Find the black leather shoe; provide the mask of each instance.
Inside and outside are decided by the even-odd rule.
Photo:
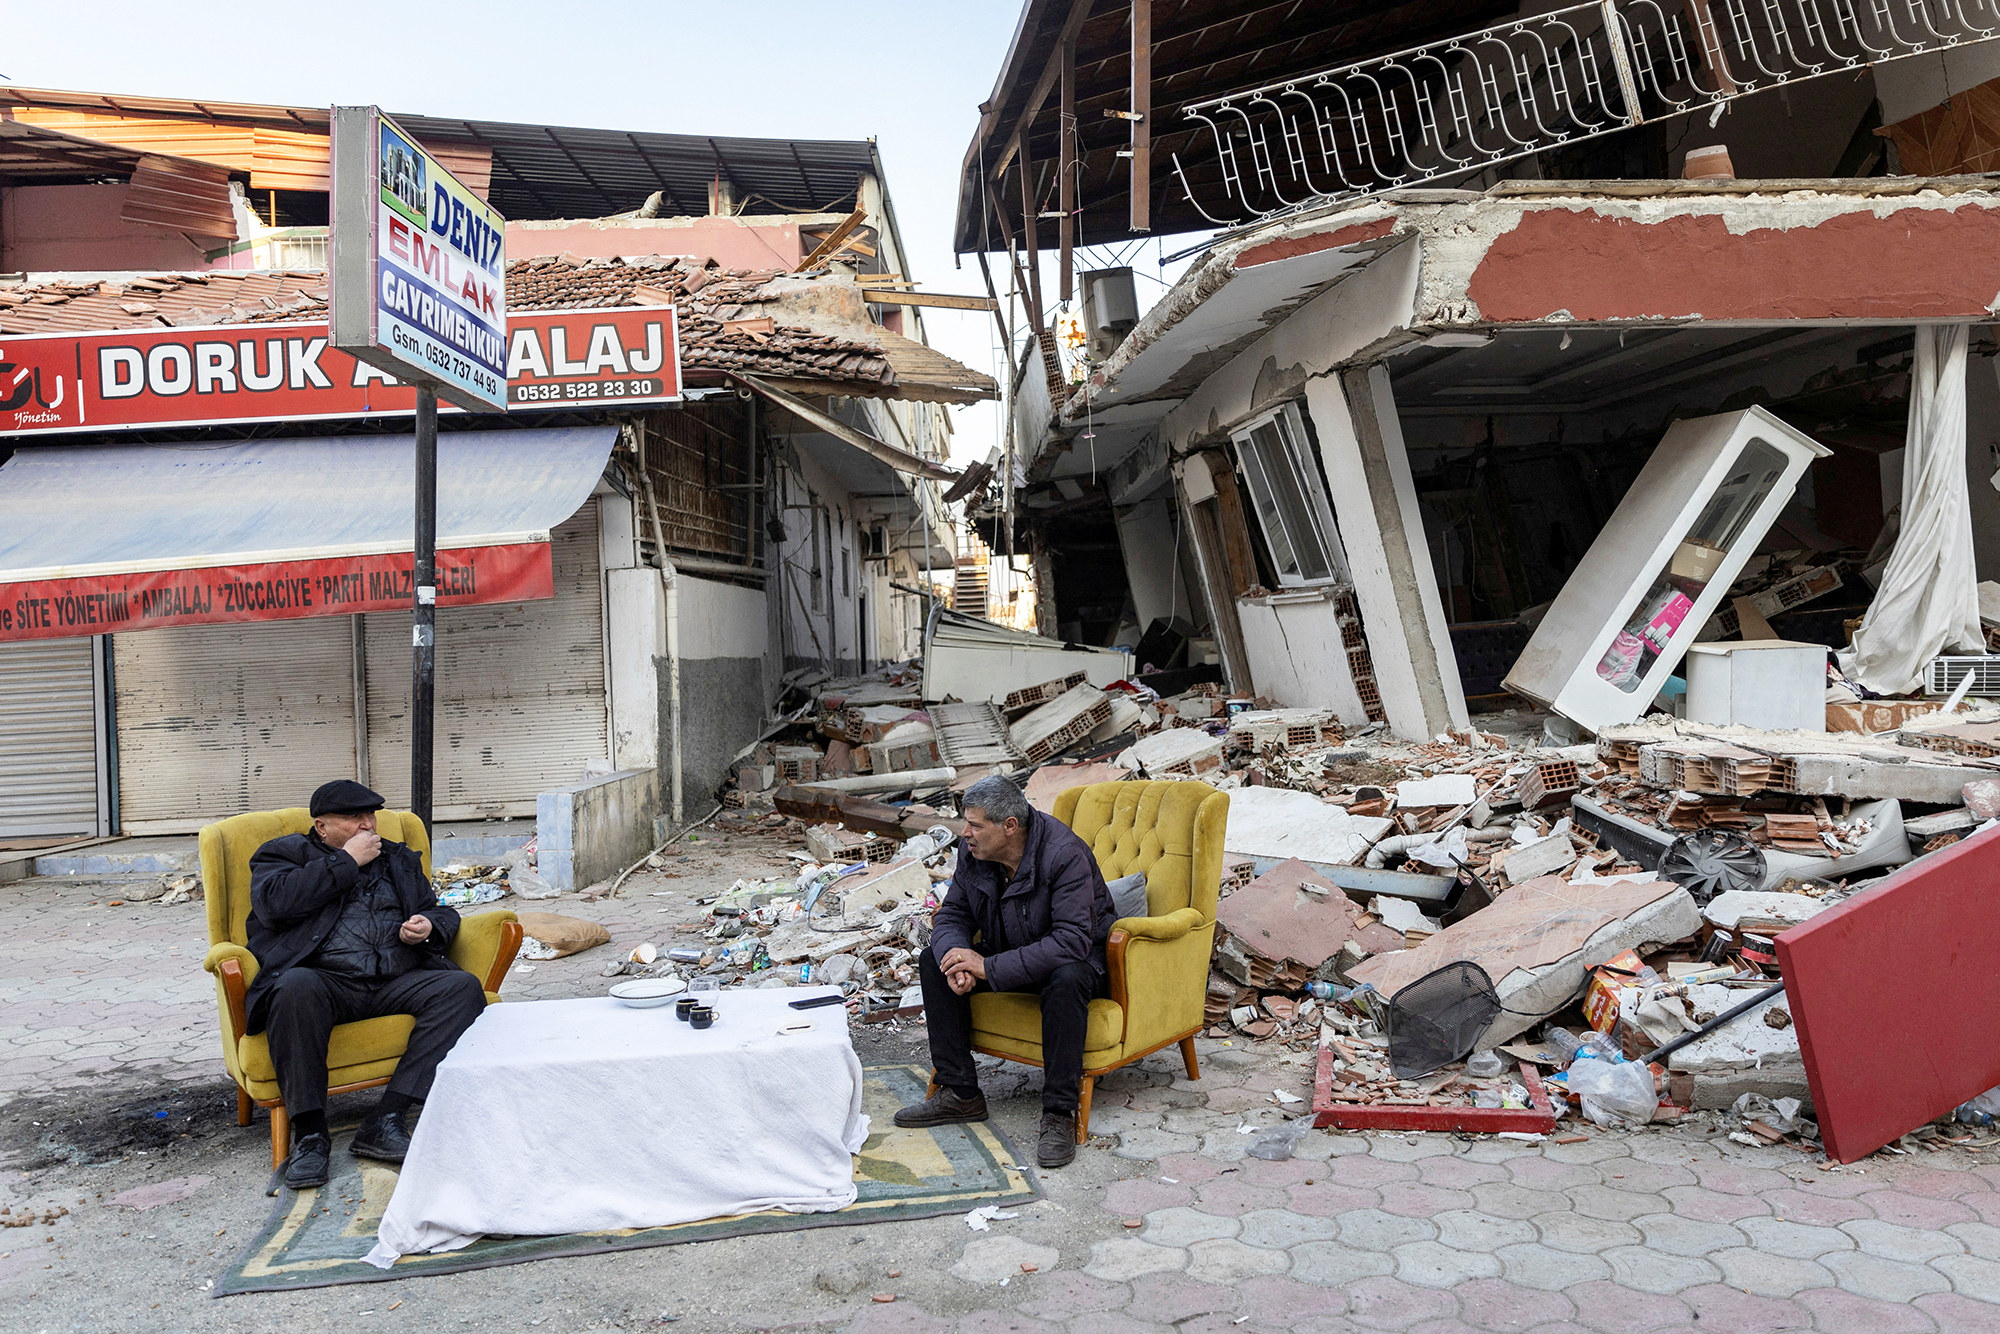
[[[325,1185],[328,1180],[331,1148],[329,1135],[315,1133],[295,1138],[284,1168],[284,1183],[293,1190],[303,1190]]]
[[[401,1163],[406,1157],[411,1141],[409,1133],[402,1124],[402,1114],[398,1112],[372,1114],[363,1122],[349,1149],[356,1156],[391,1163]]]
[[[1037,1164],[1045,1169],[1065,1166],[1074,1159],[1076,1151],[1076,1113],[1045,1110],[1041,1118],[1037,1152]]]
[[[968,1099],[962,1098],[950,1088],[944,1088],[922,1103],[901,1109],[892,1117],[897,1126],[908,1128],[923,1128],[957,1123],[982,1122],[988,1119],[988,1109],[982,1093]]]

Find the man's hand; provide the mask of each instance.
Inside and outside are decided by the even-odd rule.
[[[357,833],[343,845],[343,850],[349,854],[358,865],[365,865],[379,855],[381,847],[381,837],[373,830],[365,830]]]
[[[419,914],[412,916],[402,923],[399,929],[399,937],[404,943],[414,945],[429,939],[433,929],[433,922],[426,916]]]
[[[955,994],[964,995],[970,992],[978,981],[985,980],[987,975],[984,957],[972,950],[964,948],[956,948],[949,951],[940,962],[940,968]]]

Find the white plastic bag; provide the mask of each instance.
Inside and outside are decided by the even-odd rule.
[[[1633,1062],[1611,1062],[1599,1059],[1581,1059],[1572,1063],[1567,1073],[1568,1089],[1579,1097],[1583,1113],[1600,1126],[1611,1126],[1618,1123],[1645,1124],[1650,1122],[1658,1106],[1658,1100],[1649,1066]]]
[[[508,885],[513,893],[525,899],[545,899],[558,896],[561,891],[539,875],[532,863],[534,855],[524,848],[509,854],[505,861]]]
[[[1269,1161],[1282,1161],[1290,1159],[1313,1125],[1313,1116],[1302,1116],[1286,1124],[1267,1131],[1257,1136],[1247,1150],[1249,1156]]]

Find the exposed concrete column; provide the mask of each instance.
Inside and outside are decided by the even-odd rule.
[[[1414,484],[1386,370],[1380,363],[1343,372],[1337,382],[1329,377],[1312,379],[1306,386],[1306,403],[1312,417],[1388,723],[1397,735],[1416,740],[1469,722],[1415,493]]]

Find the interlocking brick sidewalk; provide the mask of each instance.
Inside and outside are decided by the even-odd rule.
[[[54,1226],[0,1234],[0,1303],[38,1313],[27,1329],[248,1327],[348,1328],[355,1312],[403,1300],[399,1319],[572,1330],[654,1327],[664,1309],[682,1330],[795,1327],[862,1334],[1086,1334],[1404,1331],[1866,1331],[2000,1331],[2000,1165],[1957,1149],[1827,1170],[1795,1149],[1739,1147],[1706,1125],[1590,1135],[1578,1145],[1314,1131],[1291,1162],[1250,1160],[1240,1125],[1274,1123],[1273,1090],[1306,1093],[1307,1069],[1272,1052],[1203,1041],[1204,1079],[1185,1081],[1170,1051],[1104,1081],[1093,1121],[1098,1145],[1045,1182],[1050,1197],[980,1235],[956,1218],[803,1232],[535,1264],[358,1289],[243,1297],[210,1306],[197,1285],[265,1206],[257,1191],[268,1168],[261,1126],[236,1132],[225,1101],[202,904],[109,906],[100,886],[43,880],[0,888],[0,1099],[164,1082],[217,1084],[215,1119],[230,1126],[193,1164],[215,1181],[183,1206],[138,1219],[84,1199],[191,1170],[167,1153],[82,1169],[0,1170],[0,1204],[71,1207]],[[604,920],[614,945],[511,973],[504,992],[515,1000],[602,993],[601,966],[641,940],[670,944],[695,895],[778,869],[788,840],[708,839],[668,876],[638,876],[620,899],[522,905]],[[992,1074],[996,1118],[1019,1146],[1032,1145],[1038,1076],[1012,1066]],[[841,1296],[814,1285],[815,1273],[843,1261],[865,1271],[861,1289]],[[135,1253],[119,1235],[141,1226],[150,1245]],[[866,1059],[884,1035],[856,1029]]]

